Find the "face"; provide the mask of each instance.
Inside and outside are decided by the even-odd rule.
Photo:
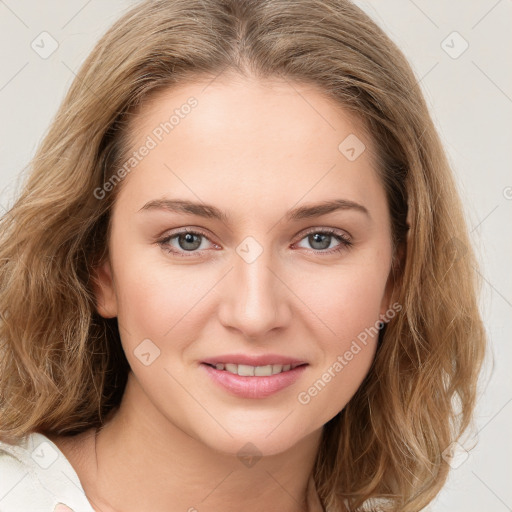
[[[162,418],[211,448],[233,454],[249,441],[265,455],[285,451],[319,430],[347,404],[367,374],[375,354],[377,339],[375,325],[390,306],[392,249],[390,221],[385,193],[370,155],[376,150],[356,120],[313,87],[282,81],[258,81],[232,77],[179,86],[158,94],[132,121],[131,133],[135,160],[123,180],[113,209],[108,261],[98,269],[98,310],[104,317],[118,317],[123,347],[132,370],[137,399],[147,399]]]

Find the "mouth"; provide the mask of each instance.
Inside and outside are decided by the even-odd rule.
[[[207,376],[218,386],[226,392],[239,398],[252,399],[262,399],[275,394],[291,386],[299,380],[310,363],[295,359],[270,354],[261,356],[252,356],[240,354],[232,354],[217,357],[202,362],[199,366],[204,369]]]
[[[307,363],[275,364],[269,364],[261,366],[254,366],[245,364],[225,363],[217,363],[213,364],[209,363],[202,363],[217,370],[227,372],[244,377],[267,377],[290,371],[298,367],[307,365]]]

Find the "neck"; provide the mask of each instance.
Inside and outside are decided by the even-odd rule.
[[[308,510],[308,487],[322,431],[316,431],[285,452],[256,459],[244,458],[218,451],[208,446],[162,416],[148,399],[131,372],[122,401],[117,413],[96,433],[91,478],[84,482],[84,489],[93,506],[102,511],[128,512],[144,510],[172,512],[176,511],[199,512],[206,509],[212,512],[238,511],[243,503],[244,512],[254,512],[264,510],[279,510],[283,512],[303,512]]]

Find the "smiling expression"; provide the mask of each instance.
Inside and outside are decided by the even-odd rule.
[[[360,333],[374,325],[390,306],[392,249],[390,220],[385,192],[373,163],[374,147],[357,120],[312,87],[278,80],[252,80],[233,77],[187,84],[158,93],[131,121],[132,148],[139,148],[163,121],[193,95],[198,105],[162,136],[121,184],[113,209],[108,261],[99,270],[98,309],[104,317],[118,317],[123,347],[137,383],[137,392],[149,400],[156,414],[207,445],[231,454],[250,441],[264,454],[273,454],[291,447],[319,429],[345,406],[365,378],[375,355],[377,337],[373,337],[307,405],[299,403],[296,397],[311,386],[345,352]],[[346,140],[357,142],[356,158],[347,146]]]

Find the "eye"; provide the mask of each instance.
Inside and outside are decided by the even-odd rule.
[[[206,249],[203,245],[204,240],[210,240],[204,232],[187,228],[169,235],[157,242],[166,251],[181,257],[189,257],[186,253],[190,253],[190,257],[200,253]],[[344,233],[338,230],[331,228],[316,228],[307,232],[300,241],[307,240],[312,247],[315,253],[331,254],[340,252],[351,247],[353,244],[349,237]],[[339,244],[332,249],[331,243],[337,240]],[[212,243],[215,247],[220,248],[217,244]]]
[[[186,253],[192,253],[194,256],[198,249],[203,250],[205,249],[202,242],[209,239],[205,233],[188,229],[185,229],[167,236],[157,242],[161,247],[168,252],[184,257],[188,257]],[[171,244],[174,240],[175,245]]]
[[[329,254],[340,252],[349,248],[354,244],[346,234],[333,228],[321,228],[323,229],[314,228],[306,233],[306,235],[301,240],[306,240],[313,248],[314,252]],[[336,240],[340,243],[332,248],[331,243]]]

